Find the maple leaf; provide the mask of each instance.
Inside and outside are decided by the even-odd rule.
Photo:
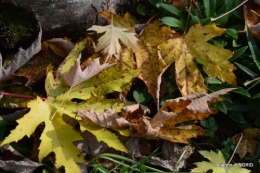
[[[81,99],[84,100],[91,98],[92,96],[99,95],[103,95],[117,91],[117,92],[121,92],[124,90],[123,86],[128,83],[132,81],[132,79],[138,75],[139,71],[140,70],[136,69],[130,71],[126,69],[122,71],[121,72],[121,67],[120,63],[110,67],[103,70],[98,74],[87,80],[76,86],[72,88],[71,87],[70,93],[67,97],[68,100],[75,98]],[[64,99],[67,94],[66,92],[65,94],[59,95],[58,98],[60,100]]]
[[[63,73],[68,73],[73,66],[74,66],[76,61],[77,61],[77,59],[81,53],[86,47],[90,45],[90,43],[88,39],[89,38],[86,38],[82,40],[78,42],[77,42],[64,61],[61,63],[58,69],[58,72],[62,74]]]
[[[30,137],[35,130],[38,125],[43,122],[45,123],[45,127],[43,132],[40,138],[42,141],[39,147],[39,159],[41,162],[43,158],[52,152],[54,152],[56,156],[56,165],[59,169],[64,164],[66,172],[77,172],[77,173],[81,172],[76,162],[81,163],[85,160],[83,158],[80,154],[80,151],[74,146],[72,142],[77,140],[81,140],[83,138],[75,131],[74,131],[72,127],[67,125],[59,118],[61,116],[56,116],[51,122],[50,118],[51,114],[56,109],[52,105],[47,102],[43,102],[38,96],[36,99],[28,103],[28,108],[31,108],[30,112],[26,114],[23,118],[17,120],[18,124],[15,129],[11,131],[11,134],[7,137],[5,139],[1,144],[1,146],[12,142],[16,142],[26,136]],[[67,137],[70,136],[70,138]]]
[[[161,43],[168,37],[172,34],[172,32],[169,27],[163,27],[159,28],[159,21],[153,21],[155,22],[149,24],[144,30],[142,34],[139,39],[140,39],[140,46],[139,46],[141,51],[137,52],[135,52],[136,58],[137,66],[140,70],[140,73],[138,77],[143,80],[148,88],[149,93],[153,96],[154,99],[157,104],[158,109],[159,107],[159,89],[161,77],[162,74],[170,64],[167,65],[158,55],[158,51],[157,46]]]
[[[23,65],[28,61],[37,53],[41,50],[41,44],[42,30],[41,27],[38,36],[35,41],[34,40],[30,47],[25,50],[23,48],[19,48],[18,52],[14,55],[14,57],[8,67],[5,70],[4,67],[2,65],[2,56],[0,52],[0,80],[1,80],[12,74]]]
[[[260,135],[260,129],[256,128],[247,128],[241,133],[243,133],[243,137],[240,142],[237,149],[237,152],[241,160],[242,159],[243,159],[247,153],[248,152],[252,155],[254,155],[255,154],[258,143],[258,142],[255,138],[259,137]],[[241,134],[237,134],[232,137],[232,141],[236,143],[240,140],[241,136]]]
[[[101,65],[100,66],[99,58],[95,59],[88,65],[84,71],[83,72],[80,66],[80,64],[81,54],[80,54],[73,67],[71,67],[70,71],[67,73],[61,73],[61,75],[64,79],[67,84],[71,87],[73,87],[86,80],[97,74],[104,69],[109,67],[114,64],[105,63]]]
[[[33,83],[41,79],[46,76],[46,69],[49,64],[53,64],[56,69],[64,59],[67,56],[74,46],[70,41],[59,38],[55,38],[55,39],[48,40],[43,42],[41,51],[38,53],[32,58],[23,66],[15,72],[14,76],[23,76],[29,79],[25,85],[25,86],[29,86]]]
[[[128,30],[129,29],[124,28],[120,28],[113,26],[113,24],[105,26],[99,26],[95,25],[88,29],[89,30],[94,30],[98,32],[96,33],[101,33],[105,32],[105,34],[98,39],[98,43],[96,49],[96,51],[98,51],[102,50],[106,57],[110,58],[113,54],[118,60],[119,58],[119,53],[121,49],[121,44],[120,46],[119,40],[120,40],[127,46],[135,50],[139,50],[137,42],[137,38],[135,36],[136,33],[124,32]]]
[[[128,153],[126,152],[128,152],[124,145],[122,144],[118,138],[118,136],[111,132],[105,128],[104,128],[99,125],[95,124],[90,121],[86,120],[82,120],[84,121],[80,121],[80,125],[81,131],[86,131],[86,130],[93,134],[97,139],[98,142],[102,141],[106,143],[108,146],[120,151]]]
[[[160,49],[160,53],[166,64],[170,64],[175,61],[176,80],[178,87],[183,96],[190,94],[201,92],[206,92],[207,88],[205,84],[202,76],[197,67],[196,62],[202,64],[204,70],[209,77],[214,79],[214,78],[218,77],[221,81],[236,85],[236,78],[232,71],[235,70],[235,66],[228,61],[234,53],[219,46],[209,44],[207,41],[214,37],[219,36],[225,33],[225,29],[218,28],[215,24],[208,25],[202,27],[201,24],[196,24],[190,28],[189,32],[184,36],[177,38],[172,38],[167,40],[158,46]]]
[[[110,108],[111,109],[107,109],[101,114],[100,114],[93,109],[90,110],[90,111],[79,109],[78,112],[78,116],[84,119],[87,119],[95,123],[100,125],[100,126],[108,128],[117,129],[125,128],[129,126],[129,122],[123,118],[118,115],[112,107],[112,109]]]
[[[238,166],[233,165],[231,166],[221,166],[221,164],[225,164],[226,163],[223,155],[219,150],[218,153],[216,153],[212,151],[199,151],[199,153],[209,160],[211,161],[209,162],[205,161],[193,163],[198,167],[193,169],[192,168],[191,172],[207,172],[208,170],[212,170],[213,172],[214,173],[224,172],[233,173],[238,173],[236,172],[243,173],[250,173],[250,170],[245,169]]]
[[[149,138],[159,138],[171,141],[172,142],[188,143],[187,139],[201,135],[205,134],[207,132],[202,128],[196,125],[174,126],[180,123],[185,122],[192,120],[203,120],[207,118],[211,114],[217,113],[217,111],[210,108],[209,107],[212,103],[221,100],[218,96],[225,94],[230,91],[234,90],[234,88],[227,88],[210,94],[204,93],[198,93],[175,99],[167,100],[161,109],[156,113],[154,117],[150,120],[144,116],[144,112],[143,114],[136,110],[135,113],[139,116],[133,116],[133,111],[127,111],[124,109],[127,113],[121,113],[122,116],[130,122],[130,124],[134,124],[133,127],[135,130],[143,136]]]

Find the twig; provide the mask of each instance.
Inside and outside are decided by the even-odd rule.
[[[229,164],[231,161],[240,143],[243,137],[243,133],[241,133],[241,136],[237,144],[235,149],[234,150],[234,151],[227,164]]]
[[[211,20],[212,22],[217,20],[225,16],[239,8],[241,6],[245,4],[248,0],[246,0],[239,5],[230,11],[228,11],[228,12],[223,14],[220,16],[215,18],[211,18]]]
[[[35,97],[33,96],[19,94],[15,94],[6,92],[0,92],[0,94],[4,94],[2,95],[12,97],[18,98],[31,99],[32,99]],[[40,98],[44,101],[48,99],[46,98]]]

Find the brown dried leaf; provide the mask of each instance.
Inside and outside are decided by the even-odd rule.
[[[70,41],[59,38],[55,38],[55,39],[45,41],[42,45],[42,50],[38,53],[23,66],[14,74],[17,76],[23,76],[29,79],[28,80],[25,86],[29,86],[33,83],[39,80],[45,76],[46,74],[46,70],[48,65],[51,64],[56,68],[60,65],[66,56],[67,56],[74,46]]]
[[[158,112],[152,119],[153,120],[149,121],[143,118],[140,123],[138,128],[136,128],[138,132],[145,136],[149,138],[160,138],[174,142],[188,143],[187,138],[197,137],[199,135],[205,134],[207,132],[202,128],[195,125],[183,126],[179,126],[175,127],[175,125],[184,122],[192,120],[203,120],[211,114],[217,113],[217,111],[210,109],[209,105],[216,101],[220,100],[220,96],[225,94],[230,91],[234,90],[234,88],[227,88],[229,89],[224,89],[210,94],[202,93],[193,94],[186,97],[182,97],[175,99],[171,100],[167,100],[163,107]]]
[[[173,4],[182,8],[184,8],[188,6],[189,4],[189,0],[172,0],[172,2]]]
[[[129,122],[123,118],[118,115],[113,108],[108,108],[110,109],[107,109],[102,113],[101,114],[92,109],[90,111],[86,110],[81,110],[83,109],[78,110],[78,116],[84,119],[89,120],[101,126],[106,128],[119,129],[127,129],[129,126]]]
[[[260,129],[258,128],[247,128],[242,132],[243,134],[243,138],[241,140],[240,144],[238,146],[237,151],[240,158],[241,159],[243,159],[247,153],[247,152],[253,155],[255,154],[257,145],[258,145],[258,141],[254,139],[260,136]],[[241,134],[237,134],[233,136],[232,141],[236,143],[238,143],[239,140],[241,136]]]
[[[247,23],[253,36],[254,36],[259,39],[260,39],[260,15],[259,17],[260,11],[260,7],[258,7],[255,9],[253,9],[251,3],[253,2],[250,1],[246,2],[243,6],[244,16],[245,20]]]

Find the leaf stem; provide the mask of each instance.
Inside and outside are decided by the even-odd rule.
[[[0,94],[4,95],[5,96],[13,97],[17,98],[32,99],[35,97],[33,96],[18,94],[11,93],[5,92],[0,92]],[[46,98],[41,97],[41,99],[44,101],[48,99]]]
[[[52,121],[56,114],[58,110],[67,98],[69,95],[71,91],[72,87],[71,86],[67,93],[65,97],[56,109],[55,111],[52,115],[50,119]]]
[[[213,22],[229,14],[237,9],[246,3],[248,0],[246,0],[233,9],[225,13],[220,16],[215,18],[211,18],[212,23]]]

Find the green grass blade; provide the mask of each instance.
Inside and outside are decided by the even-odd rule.
[[[251,33],[249,28],[247,24],[246,25],[246,33],[248,41],[248,43],[250,50],[252,54],[252,57],[255,63],[259,70],[260,70],[260,52]]]
[[[244,54],[243,53],[247,50],[248,46],[243,46],[245,47],[242,47],[234,51],[234,54],[232,58],[228,60],[231,62],[232,62],[238,58],[242,57],[240,56]]]
[[[204,6],[205,6],[206,14],[207,18],[210,18],[215,17],[216,5],[216,0],[203,0]]]
[[[239,69],[240,69],[249,75],[253,78],[254,78],[258,75],[252,71],[248,68],[241,64],[236,62],[233,63],[236,64]]]
[[[158,3],[158,5],[167,11],[171,13],[180,17],[181,17],[180,11],[181,9],[173,5],[169,4],[162,3]]]

